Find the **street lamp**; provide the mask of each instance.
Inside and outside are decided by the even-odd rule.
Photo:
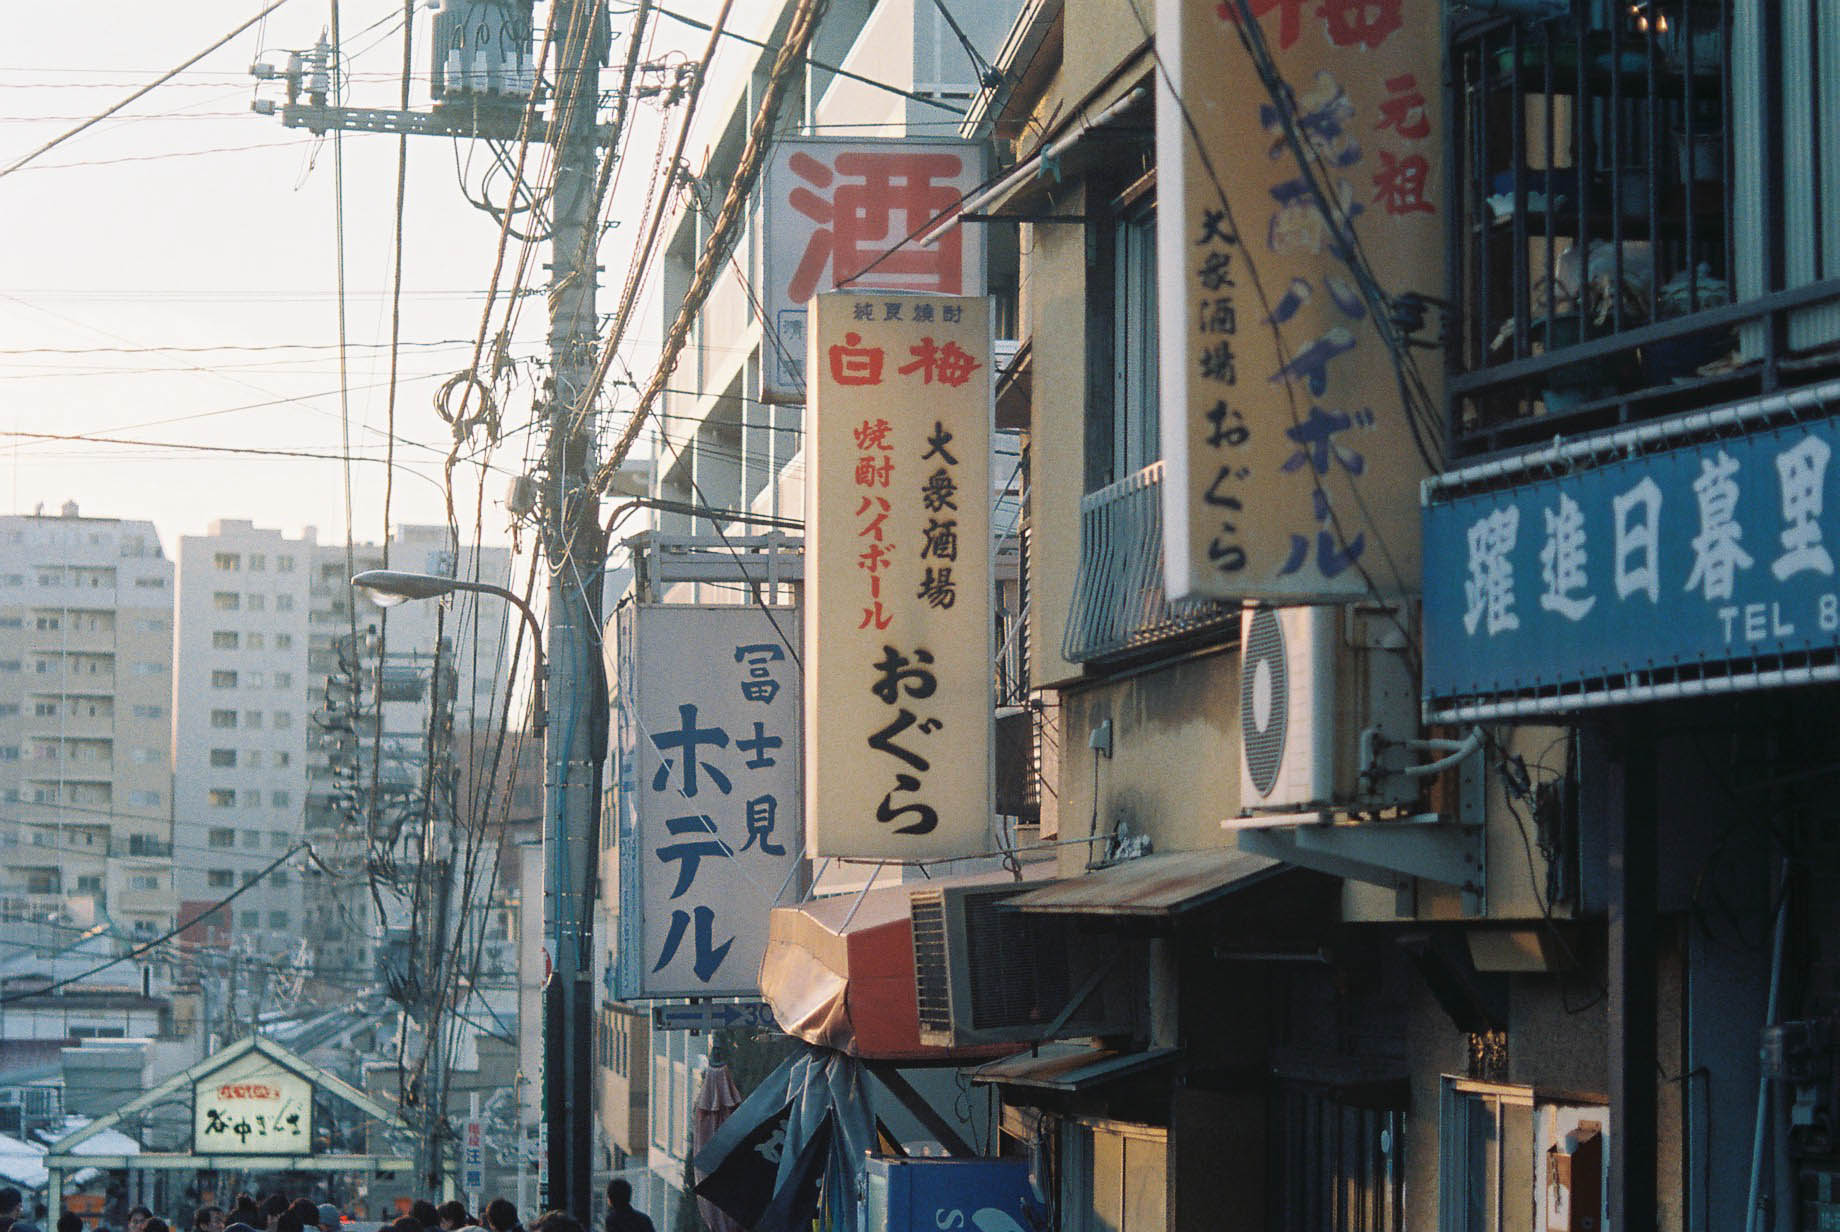
[[[533,730],[544,731],[547,719],[545,688],[548,669],[544,651],[542,627],[530,605],[509,589],[490,584],[435,575],[394,570],[378,569],[360,572],[350,580],[354,587],[368,591],[373,601],[380,607],[389,608],[408,601],[441,597],[459,591],[494,595],[507,601],[519,611],[531,633],[535,658],[534,707]]]

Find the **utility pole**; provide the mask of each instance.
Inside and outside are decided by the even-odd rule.
[[[589,406],[597,340],[596,123],[604,10],[598,0],[567,0],[568,11],[558,14],[556,177],[551,199],[551,277],[548,298],[551,369],[541,518],[549,573],[546,640],[549,658],[548,718],[545,737],[544,896],[545,943],[552,969],[544,993],[544,1117],[547,1128],[548,1193],[538,1195],[541,1206],[569,1211],[585,1224],[592,1224],[593,1065],[592,924],[590,914],[607,712],[600,647],[604,553],[596,498],[587,481],[595,468],[593,415]]]
[[[340,107],[329,90],[335,50],[324,45],[292,57],[285,71],[257,65],[256,77],[285,83],[285,103],[259,99],[253,109],[318,134],[334,130],[537,140],[552,124],[556,171],[551,199],[551,257],[547,330],[552,369],[542,403],[548,422],[540,508],[542,546],[549,566],[546,633],[549,673],[545,736],[544,937],[549,973],[543,996],[543,1117],[548,1185],[537,1197],[541,1209],[565,1209],[587,1224],[592,1218],[593,1073],[592,904],[607,711],[600,643],[604,546],[591,479],[595,467],[594,422],[589,404],[596,350],[598,119],[600,66],[610,35],[604,0],[553,0],[554,89],[547,117],[524,116],[503,104],[538,75],[517,40],[529,40],[532,0],[487,0],[469,7],[465,25],[448,31],[455,44],[435,48],[445,94],[433,113]]]

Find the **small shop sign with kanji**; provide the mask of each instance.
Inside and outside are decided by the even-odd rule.
[[[620,610],[616,705],[620,789],[622,933],[614,977],[619,998],[632,1000],[687,996],[756,998],[770,910],[799,889],[791,882],[802,849],[799,611],[792,607],[635,604]]]
[[[259,1053],[250,1053],[241,1061],[194,1083],[194,1152],[198,1154],[297,1155],[311,1152],[313,1124],[313,1083]]]
[[[1440,0],[1159,0],[1156,39],[1163,74],[1157,80],[1158,254],[1166,570],[1168,596],[1305,602],[1412,593],[1420,576],[1416,484],[1429,470],[1426,442],[1436,430],[1441,364],[1422,363],[1416,420],[1401,391],[1411,385],[1387,339],[1389,302],[1407,292],[1438,296],[1444,287]],[[1281,84],[1263,89],[1246,41],[1257,30]],[[1223,73],[1247,88],[1221,89]]]
[[[807,303],[813,295],[841,288],[977,296],[984,293],[984,247],[981,227],[952,226],[931,243],[919,245],[917,238],[956,214],[960,200],[983,182],[988,153],[983,143],[946,139],[800,137],[776,142],[765,171],[761,293],[765,332],[762,397],[769,401],[804,402],[806,395]]]
[[[901,860],[939,859],[988,850],[991,814],[992,630],[990,515],[991,319],[986,299],[837,292],[813,300],[807,505],[806,770],[808,841],[814,855]]]

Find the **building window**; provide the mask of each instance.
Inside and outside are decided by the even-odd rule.
[[[247,597],[247,602],[248,610],[253,611],[261,611],[265,610],[266,604],[266,599],[264,595],[260,593],[250,593]]]
[[[164,674],[166,669],[164,663],[154,662],[137,662],[133,669],[133,675],[143,678]]]
[[[275,766],[279,768],[285,768],[291,765],[291,753],[286,751],[278,751],[274,753]]]
[[[235,729],[238,725],[238,718],[237,711],[233,709],[213,709],[211,713],[211,726],[216,729]]]
[[[235,844],[235,830],[227,827],[214,827],[208,830],[207,840],[210,847],[222,849],[233,848]]]
[[[206,881],[208,887],[215,889],[225,889],[234,887],[234,871],[229,869],[212,869],[207,872]]]
[[[213,649],[218,650],[233,651],[239,649],[240,635],[234,631],[218,631],[213,633],[212,644]]]
[[[259,929],[261,925],[261,911],[252,909],[240,912],[238,916],[238,924],[240,928],[253,929]],[[245,880],[249,879],[247,874]]]
[[[272,683],[275,688],[292,688],[292,682],[291,672],[278,671],[272,674]]]
[[[241,610],[241,595],[236,592],[214,592],[213,597],[213,607],[219,611],[236,611]]]
[[[165,710],[163,706],[155,704],[135,704],[132,709],[134,718],[156,719],[164,717]],[[234,726],[234,713],[232,710],[232,721],[230,725]],[[214,719],[216,714],[223,713],[214,711],[213,715]]]
[[[1092,361],[1088,431],[1088,491],[1104,487],[1144,469],[1161,458],[1158,401],[1157,284],[1154,201],[1120,199],[1112,203],[1109,222],[1097,228],[1099,272],[1089,285],[1090,337],[1102,343],[1089,349]]]
[[[263,726],[263,712],[256,710],[244,711],[244,718],[247,728],[260,730]]]
[[[244,682],[248,687],[255,688],[262,688],[265,684],[265,673],[258,671],[251,671],[245,674]]]
[[[209,764],[216,768],[233,768],[237,765],[238,753],[236,749],[211,749],[209,755]]]
[[[41,700],[34,703],[34,714],[38,717],[55,717],[59,711],[58,703],[54,701]]]
[[[1167,1225],[1167,1130],[1109,1122],[1100,1125],[1069,1121],[1062,1126],[1065,1139],[1060,1182],[1061,1208],[1068,1228],[1086,1232],[1143,1232]]]
[[[235,806],[235,790],[224,788],[209,789],[207,796],[209,806],[215,808],[230,808]]]
[[[290,711],[276,711],[273,717],[273,725],[275,729],[290,729],[292,725],[292,716]]]
[[[1445,1078],[1441,1101],[1439,1131],[1439,1226],[1452,1232],[1502,1232],[1517,1227],[1608,1227],[1604,1167],[1607,1160],[1608,1109],[1603,1106],[1547,1100],[1531,1088]],[[1597,1210],[1572,1210],[1573,1195],[1596,1195]],[[1529,1225],[1507,1212],[1528,1212],[1533,1218]]]
[[[149,790],[135,790],[129,792],[129,801],[131,805],[139,807],[156,808],[162,803],[161,793]]]
[[[278,868],[269,873],[269,882],[273,887],[281,888],[289,885],[290,876],[288,870],[284,868]]]
[[[260,554],[254,554],[249,559],[249,568],[251,572],[261,572],[265,570],[266,566],[266,557]]]
[[[276,568],[278,572],[288,573],[294,571],[295,565],[294,557],[290,555],[281,555],[276,558]]]
[[[270,803],[273,808],[287,808],[290,804],[290,792],[283,790],[271,791]]]
[[[288,650],[292,648],[293,639],[291,634],[283,633],[277,633],[275,636],[275,648],[279,650]]]
[[[252,632],[247,635],[246,642],[247,649],[254,651],[264,650],[265,646],[264,634],[258,632]]]
[[[157,891],[160,887],[160,880],[157,875],[145,874],[135,874],[130,877],[130,889],[137,891]]]
[[[241,564],[240,556],[233,553],[215,553],[213,560],[213,565],[216,570],[223,572],[234,572],[240,570]]]
[[[269,927],[274,930],[287,930],[290,926],[290,917],[288,912],[284,910],[277,910],[269,912]]]
[[[238,675],[236,671],[230,670],[214,670],[211,674],[211,687],[215,689],[231,689],[237,687],[238,681]]]
[[[243,830],[241,846],[247,850],[255,850],[261,847],[261,831],[255,830]]]
[[[61,621],[59,615],[38,615],[35,622],[36,628],[41,631],[54,631],[61,628]]]
[[[275,598],[275,610],[279,612],[292,612],[294,608],[294,599],[292,595],[286,594],[278,594]]]

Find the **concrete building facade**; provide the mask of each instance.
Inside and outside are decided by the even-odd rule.
[[[0,897],[7,919],[53,918],[75,929],[103,924],[123,938],[147,939],[167,931],[175,916],[170,755],[173,569],[150,522],[83,517],[73,502],[56,515],[0,517],[0,848]]]
[[[315,545],[311,533],[296,539],[242,520],[213,522],[206,535],[180,537],[178,559],[176,666],[173,681],[175,826],[179,841],[197,857],[183,861],[179,876],[182,901],[204,905],[221,899],[253,879],[300,843],[307,780],[309,583]],[[262,876],[227,909],[232,944],[253,952],[280,954],[293,949],[301,936],[300,858],[295,858]]]

